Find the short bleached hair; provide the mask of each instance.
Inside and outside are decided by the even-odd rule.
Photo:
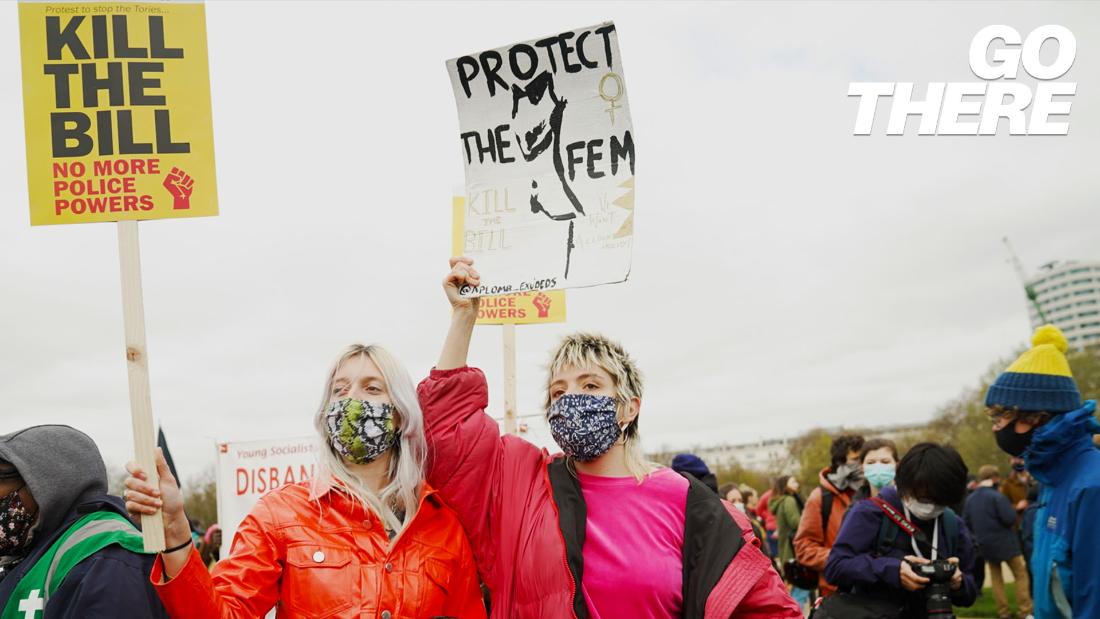
[[[617,397],[624,402],[634,398],[641,398],[643,394],[643,378],[634,361],[621,345],[599,334],[578,332],[564,337],[555,352],[548,368],[549,372],[544,408],[548,411],[552,401],[549,386],[554,376],[567,366],[580,367],[598,367],[604,370],[614,379]]]

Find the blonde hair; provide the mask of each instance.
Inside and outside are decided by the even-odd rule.
[[[575,368],[598,367],[607,372],[613,379],[616,395],[618,412],[621,416],[627,409],[631,400],[643,396],[643,378],[634,361],[621,345],[599,334],[575,333],[564,337],[552,357],[548,369],[547,388],[544,401],[544,408],[548,414],[552,399],[549,387],[555,375],[568,365]],[[646,460],[642,450],[637,416],[623,429],[623,440],[626,466],[633,476],[640,482],[658,466]]]
[[[314,423],[320,442],[318,452],[318,471],[311,484],[311,496],[315,499],[334,488],[345,492],[357,500],[368,510],[375,513],[388,530],[399,531],[412,520],[418,505],[420,487],[423,481],[427,450],[422,413],[412,380],[407,371],[393,355],[378,345],[353,344],[343,351],[329,371],[320,405],[315,415]],[[370,359],[380,370],[392,402],[397,412],[396,426],[399,431],[399,442],[392,447],[388,473],[389,483],[377,494],[355,475],[332,446],[325,417],[331,400],[336,372],[343,363],[360,355]],[[403,519],[397,515],[399,510],[404,510]]]

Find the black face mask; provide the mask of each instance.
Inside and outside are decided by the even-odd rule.
[[[1015,423],[1011,422],[1003,428],[995,432],[995,437],[998,447],[1005,452],[1013,456],[1018,457],[1022,456],[1025,451],[1031,443],[1034,430],[1034,428],[1023,434],[1016,433],[1014,429]]]

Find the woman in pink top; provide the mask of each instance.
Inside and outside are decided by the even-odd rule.
[[[428,478],[458,515],[473,545],[481,576],[492,593],[492,617],[597,619],[699,617],[709,618],[778,619],[802,617],[774,569],[759,550],[749,521],[702,484],[644,461],[638,432],[643,382],[633,361],[620,346],[599,336],[578,334],[565,338],[551,361],[545,404],[551,431],[564,452],[553,456],[512,435],[501,436],[496,423],[486,414],[487,388],[483,373],[465,364],[477,310],[477,300],[460,297],[459,287],[480,284],[471,260],[457,257],[443,285],[453,309],[452,322],[437,366],[418,388],[429,447]]]

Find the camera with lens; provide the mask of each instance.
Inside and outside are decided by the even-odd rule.
[[[941,558],[927,563],[908,562],[917,575],[930,579],[929,583],[925,589],[926,613],[929,618],[942,619],[955,619],[950,598],[950,584],[952,577],[957,569],[957,565]]]

